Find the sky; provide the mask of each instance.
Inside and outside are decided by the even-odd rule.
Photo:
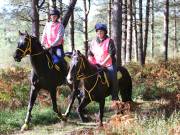
[[[6,3],[7,5],[7,1],[3,0],[0,0],[0,8],[2,8]]]
[[[3,6],[5,6],[6,3],[7,5],[7,1],[5,0],[0,0],[0,13],[3,9],[2,10]]]

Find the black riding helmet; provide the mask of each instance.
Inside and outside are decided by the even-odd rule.
[[[51,9],[49,14],[52,15],[57,15],[59,19],[60,15],[60,11],[58,9],[54,8],[52,9]]]

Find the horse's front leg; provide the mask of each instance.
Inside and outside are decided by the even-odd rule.
[[[67,109],[66,110],[65,114],[63,114],[63,116],[68,117],[72,108],[72,106],[74,102],[76,97],[79,98],[78,96],[80,92],[79,89],[74,89],[72,92],[70,102]],[[79,104],[80,104],[80,103],[79,102]]]
[[[29,123],[31,119],[31,112],[33,108],[35,101],[37,97],[38,91],[39,93],[40,88],[35,87],[32,83],[31,87],[30,96],[28,107],[28,110],[26,116],[24,125],[21,127],[21,131],[27,130],[29,127]]]
[[[99,103],[99,118],[100,122],[99,120],[99,126],[103,126],[103,120],[104,110],[105,102],[105,98],[103,101],[102,99]]]
[[[62,115],[60,109],[59,112],[57,106],[56,93],[56,88],[52,88],[54,89],[51,89],[50,93],[52,101],[53,106],[53,110],[58,116],[61,120],[66,121],[66,120]]]
[[[88,118],[84,116],[83,111],[86,106],[91,102],[89,98],[83,98],[82,101],[79,106],[77,110],[80,118],[82,122],[87,122],[90,120]]]
[[[71,111],[73,103],[74,103],[76,96],[77,98],[80,106],[81,101],[80,90],[78,89],[80,81],[78,80],[77,80],[73,82],[73,85],[69,85],[69,86],[72,91],[70,98],[70,102],[66,110],[65,114],[63,114],[63,116],[68,117]]]

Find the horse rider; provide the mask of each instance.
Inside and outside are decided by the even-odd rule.
[[[112,101],[119,101],[118,92],[117,75],[116,57],[115,59],[116,50],[115,47],[114,42],[109,36],[108,38],[107,31],[107,25],[102,23],[97,23],[95,26],[96,34],[96,38],[92,40],[91,44],[90,45],[88,51],[88,60],[93,64],[98,64],[102,66],[107,68],[110,76],[110,78],[112,81],[112,91],[111,93],[112,97]]]
[[[54,8],[50,10],[50,21],[47,22],[44,28],[42,36],[41,44],[48,50],[51,55],[53,62],[53,63],[61,66],[60,69],[65,70],[66,67],[62,67],[66,65],[65,63],[64,56],[64,51],[63,47],[64,41],[64,31],[65,33],[64,27],[60,19],[60,11],[58,9]],[[63,72],[64,74],[64,71]]]

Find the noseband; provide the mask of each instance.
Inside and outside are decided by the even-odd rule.
[[[29,40],[28,41],[27,46],[25,50],[23,50],[18,47],[17,46],[17,50],[21,51],[23,54],[22,53],[22,58],[28,54],[28,51],[30,55],[31,53],[31,49],[32,43],[31,38],[26,38],[28,37],[24,38]]]
[[[17,50],[21,51],[23,54],[22,53],[22,58],[26,56],[28,54],[29,54],[32,56],[40,55],[42,52],[42,51],[38,53],[34,54],[31,54],[32,52],[32,37],[31,36],[24,38],[28,40],[26,49],[24,50],[23,50],[18,47],[17,46]]]

